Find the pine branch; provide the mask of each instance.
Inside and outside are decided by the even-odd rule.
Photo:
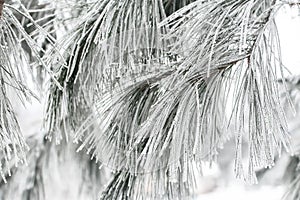
[[[96,157],[96,160],[111,168],[116,174],[111,182],[102,194],[102,199],[122,199],[126,198],[131,199],[148,197],[152,199],[163,198],[175,199],[192,195],[197,183],[192,181],[201,173],[194,168],[196,164],[186,163],[189,167],[189,173],[187,174],[176,171],[170,171],[174,169],[161,168],[161,169],[154,168],[150,171],[145,172],[141,167],[143,163],[134,159],[132,155],[140,155],[145,148],[145,143],[152,138],[147,138],[138,144],[136,150],[133,146],[135,132],[143,122],[147,120],[148,113],[151,107],[157,103],[158,91],[162,92],[161,86],[172,73],[168,72],[161,76],[154,76],[131,86],[121,92],[111,96],[107,95],[98,105],[96,117],[91,117],[82,127],[77,134],[77,138],[84,141],[79,150],[85,147],[87,148],[87,152],[92,154],[92,157]],[[86,128],[89,128],[94,123],[98,124],[93,132],[86,132]],[[129,157],[127,154],[134,148],[136,151]],[[150,180],[154,185],[148,183]],[[201,168],[198,162],[197,166]],[[136,164],[140,166],[135,168]],[[128,187],[124,188],[127,183]],[[166,174],[165,170],[169,171]],[[120,173],[123,174],[120,178]]]
[[[282,71],[276,27],[273,21],[274,2],[264,1],[212,1],[204,2],[200,1],[191,4],[170,16],[166,21],[172,24],[173,33],[168,34],[170,38],[179,38],[173,49],[176,54],[183,54],[177,51],[185,44],[190,44],[190,48],[188,54],[179,67],[178,75],[175,79],[172,91],[160,96],[158,100],[159,104],[155,105],[148,120],[144,123],[138,133],[136,149],[144,138],[149,138],[146,147],[138,159],[143,161],[143,167],[148,171],[154,169],[167,167],[185,171],[186,166],[180,164],[182,160],[187,160],[194,155],[204,159],[213,160],[217,147],[221,145],[226,137],[226,131],[219,132],[233,123],[237,141],[236,152],[236,165],[235,170],[237,177],[243,177],[243,171],[241,161],[241,153],[242,149],[241,142],[243,137],[247,138],[249,142],[248,156],[249,160],[247,180],[251,183],[256,183],[254,168],[259,167],[273,166],[275,148],[280,152],[282,146],[289,150],[289,138],[283,110],[279,100],[278,86],[276,82],[278,76],[282,75]],[[225,107],[228,101],[228,94],[233,93],[233,104],[232,115],[226,123]],[[248,131],[249,136],[242,136]],[[185,18],[177,18],[184,14]],[[204,158],[202,151],[207,153]],[[199,96],[195,95],[195,88]]]
[[[180,179],[179,170],[182,174],[182,181],[186,183],[193,172],[189,163],[207,161],[212,162],[216,160],[218,149],[228,138],[226,132],[231,125],[235,123],[234,130],[237,142],[235,159],[236,163],[235,170],[237,177],[243,178],[244,174],[241,163],[242,139],[244,137],[249,141],[249,160],[247,181],[254,184],[256,180],[254,171],[255,167],[272,167],[276,149],[281,150],[282,145],[288,149],[289,141],[283,111],[279,101],[278,88],[276,81],[278,75],[282,74],[282,68],[280,58],[276,28],[273,19],[274,2],[262,1],[200,1],[192,3],[169,17],[161,25],[171,27],[171,32],[167,34],[167,38],[177,38],[172,50],[175,55],[181,55],[183,60],[176,72],[163,79],[163,84],[159,87],[157,99],[150,107],[147,118],[140,124],[126,119],[132,119],[132,113],[119,122],[118,117],[123,117],[130,108],[121,104],[115,107],[109,103],[132,102],[121,96],[114,101],[110,100],[107,104],[100,102],[100,109],[100,131],[87,135],[81,148],[86,146],[89,152],[99,160],[113,167],[117,172],[125,167],[127,176],[135,177],[135,173],[151,173],[155,170],[166,170],[170,172],[169,177],[170,184]],[[233,95],[233,102],[232,115],[227,120],[225,110],[229,103],[229,93]],[[79,132],[84,132],[95,119],[91,117]],[[124,95],[128,94],[132,97],[137,91],[125,90]],[[113,183],[117,187],[121,186],[120,180],[117,176]],[[185,52],[180,51],[187,45],[192,46]],[[142,110],[143,106],[136,103],[131,103]],[[123,107],[127,108],[126,113],[122,111]],[[243,136],[246,132],[250,132],[248,136]],[[128,135],[122,131],[127,129]],[[121,197],[127,191],[123,190]],[[78,134],[79,139],[84,135]],[[120,196],[116,191],[115,195]]]
[[[30,20],[34,23],[34,21],[23,6],[19,9],[16,8],[8,4],[5,4],[1,18],[0,25],[0,85],[1,85],[0,96],[1,115],[0,124],[1,137],[0,142],[0,149],[4,162],[1,162],[1,170],[5,170],[9,176],[10,174],[11,163],[16,165],[26,162],[25,155],[28,147],[21,133],[11,102],[12,95],[17,97],[17,100],[23,104],[26,102],[30,102],[32,97],[37,98],[37,97],[27,86],[27,74],[31,74],[30,64],[31,64],[21,44],[26,44],[31,51],[37,63],[41,64],[45,69],[47,67],[38,53],[42,50],[41,49],[30,35],[26,31],[15,15],[17,13]],[[0,171],[5,181],[4,172]],[[36,28],[40,28],[37,24]],[[51,70],[47,72],[51,74]]]
[[[23,0],[22,2],[27,10],[28,8],[28,13],[32,18],[31,19],[19,13],[16,13],[16,18],[21,22],[23,27],[27,34],[30,35],[41,48],[38,53],[40,58],[44,57],[46,53],[47,49],[53,46],[57,37],[55,30],[55,9],[51,9],[50,3],[40,3],[39,0]],[[39,89],[42,89],[44,83],[47,78],[48,74],[43,65],[36,62],[35,54],[27,43],[23,41],[22,43],[22,47],[26,52],[29,56],[29,60],[32,65],[32,73],[30,74],[35,81],[39,87]],[[43,30],[49,34],[39,34],[42,32],[34,26],[37,25],[43,29]],[[34,19],[35,23],[32,22]]]
[[[96,116],[92,116],[82,125],[75,138],[84,142],[79,149],[86,148],[96,159],[113,168],[116,174],[110,185],[104,193],[104,198],[110,199],[119,198],[130,198],[132,194],[138,195],[142,193],[139,189],[135,192],[129,188],[123,188],[129,182],[135,182],[137,173],[150,173],[153,179],[154,170],[168,171],[168,185],[182,179],[182,184],[187,183],[194,173],[191,164],[195,161],[200,165],[202,161],[215,162],[219,147],[228,139],[228,127],[233,127],[236,140],[235,172],[237,177],[244,178],[242,159],[242,140],[248,140],[248,175],[245,179],[251,183],[256,183],[255,167],[272,167],[276,150],[281,151],[282,146],[289,150],[289,138],[283,110],[279,100],[277,78],[283,74],[279,51],[278,38],[273,16],[277,8],[274,1],[255,0],[251,1],[198,1],[190,4],[171,15],[164,22],[147,20],[148,13],[141,14],[142,21],[135,23],[129,20],[132,13],[140,12],[147,3],[137,10],[128,2],[103,1],[95,5],[84,19],[88,22],[81,24],[75,35],[67,44],[75,38],[75,45],[65,45],[73,52],[66,68],[60,68],[65,89],[58,95],[63,96],[72,90],[67,85],[74,86],[78,83],[81,87],[76,93],[90,98],[90,93],[84,93],[82,89],[97,86],[100,92],[101,101],[96,109]],[[113,93],[119,89],[116,85],[122,85],[143,75],[152,74],[157,67],[170,66],[170,55],[159,51],[171,53],[182,60],[178,69],[162,79],[158,86],[147,79],[127,87],[121,93]],[[150,52],[146,41],[146,54],[143,50],[145,45],[143,40],[139,41],[133,40],[150,34],[153,39]],[[225,111],[230,103],[232,103],[231,114],[228,120]],[[147,29],[139,29],[150,22],[155,24]],[[54,114],[53,120],[64,119],[60,114]],[[89,128],[96,123],[100,124],[90,132]],[[175,41],[171,50],[169,41]],[[93,102],[95,96],[91,95],[89,102]],[[89,58],[91,48],[95,53]],[[59,100],[51,106],[60,105]],[[134,27],[134,31],[128,31],[129,27]],[[128,15],[121,14],[128,9]],[[154,69],[146,68],[154,64]],[[71,103],[75,109],[78,104]],[[58,113],[64,113],[60,107]],[[134,52],[134,57],[127,56]],[[165,38],[160,36],[166,32]],[[105,70],[111,70],[105,75]],[[233,102],[229,102],[232,96]]]
[[[78,151],[87,148],[87,152],[89,153],[98,160],[113,169],[118,170],[122,168],[126,162],[126,154],[130,149],[132,147],[134,136],[139,127],[148,117],[151,106],[156,103],[157,96],[159,95],[160,82],[166,77],[170,75],[172,71],[164,73],[143,79],[124,88],[123,90],[117,91],[112,94],[105,95],[96,105],[96,115],[92,115],[82,124],[81,128],[77,130],[76,137],[76,142],[83,141]],[[86,131],[92,127],[93,131]]]
[[[28,100],[34,94],[25,86],[24,69],[23,65],[26,65],[25,56],[19,43],[16,34],[12,29],[12,26],[19,28],[18,22],[13,18],[14,16],[10,13],[11,11],[5,8],[1,18],[0,37],[0,41],[1,45],[0,50],[1,66],[0,71],[0,84],[1,86],[0,95],[1,117],[0,122],[1,137],[0,141],[1,145],[1,152],[6,163],[1,162],[1,173],[4,180],[3,167],[7,170],[9,170],[9,163],[12,159],[16,164],[20,162],[25,163],[25,152],[28,148],[21,133],[18,123],[9,98],[8,92],[9,90],[14,91],[21,101],[24,102],[24,99]]]
[[[129,199],[172,199],[176,200],[182,199],[187,197],[194,193],[193,189],[195,186],[182,181],[180,178],[177,183],[170,182],[168,175],[169,174],[162,170],[161,171],[153,172],[150,174],[133,174],[125,170],[122,170],[114,175],[113,179],[109,183],[106,187],[106,190],[103,191],[100,197],[101,200],[106,200]],[[190,178],[195,178],[194,176]]]
[[[67,125],[66,121],[73,122],[73,124],[78,124],[82,123],[78,117],[84,118],[82,112],[80,116],[76,115],[76,109],[81,111],[85,109],[79,106],[92,107],[93,102],[102,95],[111,92],[117,88],[122,88],[122,84],[134,80],[140,76],[148,75],[168,67],[165,62],[173,62],[170,58],[169,54],[165,52],[166,42],[159,37],[166,30],[157,26],[163,17],[162,15],[163,9],[161,0],[127,1],[104,1],[98,2],[90,8],[86,15],[82,17],[83,21],[79,23],[72,35],[67,37],[62,44],[67,60],[66,67],[63,61],[58,70],[57,80],[65,87],[61,92],[56,86],[51,86],[46,120],[48,124],[46,129],[49,130],[49,139],[51,139],[54,132],[58,132],[62,124]],[[57,142],[63,138],[59,133],[56,137]],[[64,105],[63,99],[69,100],[68,105]],[[146,10],[148,6],[150,10]],[[77,99],[73,98],[75,95]]]
[[[81,75],[82,80],[76,81],[76,77],[78,77],[80,73],[78,68],[80,60],[79,58],[75,58],[72,54],[68,59],[67,62],[69,66],[73,65],[76,67],[71,72],[63,65],[58,73],[57,79],[64,88],[62,91],[54,82],[51,83],[49,92],[47,110],[47,114],[45,120],[47,133],[47,138],[51,140],[54,134],[56,143],[60,143],[61,140],[64,139],[68,140],[69,135],[79,126],[91,111],[91,103],[88,101],[93,99],[94,90],[90,90],[86,87],[91,87],[91,85],[84,86],[89,83],[90,75],[90,68],[86,68],[86,72]],[[77,54],[83,54],[86,37],[76,47],[75,52],[80,52]],[[67,133],[66,135],[62,136],[61,132]],[[77,99],[72,97],[77,96]]]

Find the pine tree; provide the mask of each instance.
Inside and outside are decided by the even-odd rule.
[[[76,198],[109,200],[120,199],[191,199],[197,188],[198,180],[203,173],[202,167],[206,163],[219,163],[219,155],[229,140],[234,142],[234,171],[236,178],[254,185],[268,170],[256,170],[273,167],[284,151],[292,155],[286,178],[291,183],[283,199],[299,199],[299,156],[297,149],[293,148],[294,134],[290,134],[288,122],[298,110],[298,77],[286,78],[287,68],[282,64],[280,41],[275,18],[278,11],[285,5],[296,6],[300,3],[296,1],[256,0],[60,0],[51,1],[39,0],[0,1],[0,85],[0,143],[1,161],[0,170],[3,181],[0,186],[2,199],[41,200],[47,199],[47,191],[56,171],[62,170],[64,165],[76,168],[80,181]],[[14,95],[25,105],[34,98],[46,103],[42,130],[33,136],[27,137],[22,134],[12,103]]]

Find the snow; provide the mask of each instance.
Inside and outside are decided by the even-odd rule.
[[[209,172],[207,178],[204,178],[202,183],[206,188],[201,191],[202,194],[198,194],[196,199],[203,200],[218,200],[222,199],[239,200],[280,200],[285,190],[285,186],[246,186],[237,181],[233,181],[226,185],[222,186],[218,185],[217,180],[221,171],[215,170]],[[294,74],[300,74],[300,42],[299,38],[300,32],[300,18],[294,8],[285,7],[282,11],[279,12],[277,20],[281,43],[283,59],[283,62],[288,69]],[[23,133],[28,136],[33,134],[40,133],[43,113],[43,105],[35,101],[32,105],[28,105],[27,108],[19,107],[18,117]],[[233,176],[231,180],[235,180]],[[58,196],[54,200],[59,198]]]

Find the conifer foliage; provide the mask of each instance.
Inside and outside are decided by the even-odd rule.
[[[233,156],[235,177],[252,184],[257,182],[256,169],[275,166],[275,159],[283,152],[292,152],[290,134],[286,114],[295,109],[296,102],[291,92],[295,84],[285,77],[286,70],[281,61],[281,49],[275,17],[283,5],[299,3],[270,0],[74,0],[52,1],[32,0],[28,2],[18,0],[0,1],[0,144],[1,160],[0,171],[4,183],[9,176],[8,184],[1,184],[2,198],[41,200],[46,199],[46,181],[52,169],[47,165],[60,166],[68,163],[68,156],[74,158],[74,163],[82,175],[80,181],[88,186],[80,188],[78,195],[86,194],[89,198],[106,200],[121,199],[182,199],[192,196],[197,188],[197,183],[201,176],[203,163],[218,163],[218,155],[228,140],[235,140],[235,152]],[[13,105],[14,95],[25,105],[34,98],[46,103],[42,130],[36,136],[27,137],[20,129]],[[285,196],[288,199],[299,199],[299,166],[290,167],[294,174],[290,179],[291,185]],[[14,186],[23,175],[27,176],[19,187]],[[291,162],[296,164],[300,160],[296,157]],[[18,163],[26,165],[17,167]]]

